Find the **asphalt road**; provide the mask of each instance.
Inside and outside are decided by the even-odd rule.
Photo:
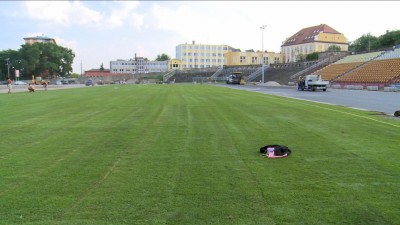
[[[281,86],[276,87],[241,85],[225,85],[231,88],[235,88],[245,90],[269,94],[313,101],[338,105],[370,111],[381,112],[393,116],[395,111],[400,110],[400,92],[389,92],[378,91],[356,90],[338,89],[328,88],[327,92],[319,91],[314,92],[310,91],[297,91],[296,87]]]

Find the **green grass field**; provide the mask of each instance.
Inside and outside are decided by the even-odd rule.
[[[0,94],[0,132],[1,136],[0,159],[0,224],[70,225],[83,224],[183,224],[260,224],[264,225],[275,224],[400,224],[400,150],[400,120],[375,115],[369,112],[214,86],[189,84],[185,85],[131,85],[92,87],[31,93]],[[281,144],[289,146],[293,154],[284,159],[268,159],[260,155],[259,148],[268,144]]]

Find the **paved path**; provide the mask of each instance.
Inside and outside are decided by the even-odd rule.
[[[329,88],[326,92],[318,91],[314,92],[310,91],[297,91],[296,87],[280,86],[282,87],[274,87],[242,85],[229,85],[229,87],[258,92],[294,98],[302,99],[339,105],[371,111],[382,112],[388,115],[393,115],[395,111],[400,110],[400,92],[390,92],[376,91],[358,90],[336,89]]]

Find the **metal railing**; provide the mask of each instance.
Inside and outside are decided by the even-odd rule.
[[[163,82],[169,81],[167,80],[172,77],[174,75],[175,75],[176,70],[172,70],[167,73],[163,75]]]
[[[296,73],[289,78],[292,79],[292,80],[318,67],[328,65],[330,61],[330,59],[328,58],[325,59],[307,68]]]
[[[219,78],[219,76],[223,71],[223,67],[221,67],[210,77],[212,81],[213,80],[221,80],[221,78]]]
[[[261,75],[262,75],[262,66],[260,66],[256,71],[252,73],[248,76],[248,80],[249,82],[254,80],[257,77]],[[269,66],[268,65],[264,65],[264,73],[268,70]]]

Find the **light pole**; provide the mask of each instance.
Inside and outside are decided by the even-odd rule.
[[[264,51],[263,40],[263,31],[266,27],[266,25],[262,25],[260,28],[262,32],[262,52],[261,56],[262,70],[262,84],[264,84],[264,61],[263,57],[264,59],[263,55]]]
[[[11,66],[10,62],[10,58],[8,58],[6,59],[7,63],[4,65],[7,65],[8,69],[8,78],[11,79],[10,76],[10,64]]]
[[[368,33],[369,41],[369,53],[370,51],[370,32]]]

